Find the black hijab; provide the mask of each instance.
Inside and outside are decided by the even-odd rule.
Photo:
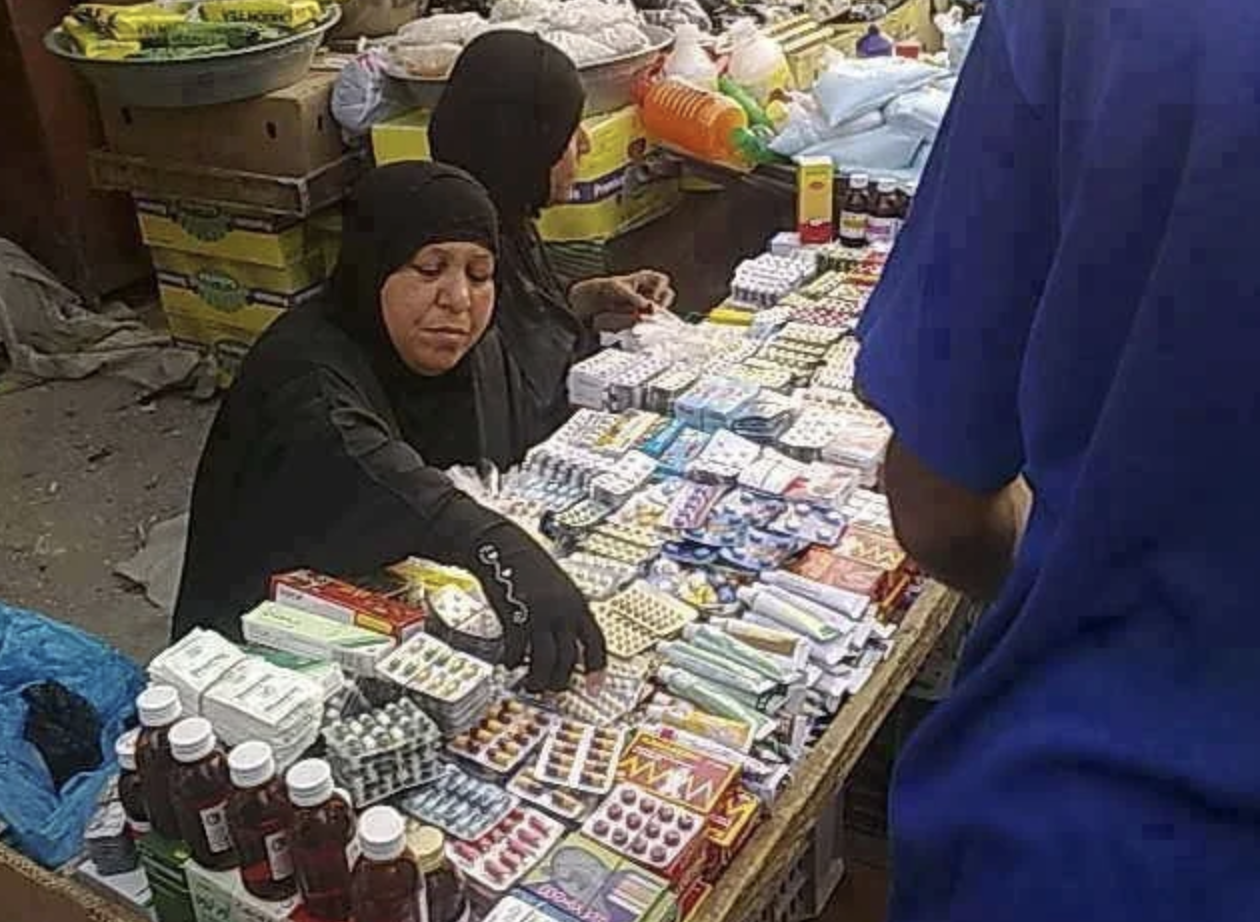
[[[428,126],[434,159],[464,168],[487,188],[499,212],[502,228],[495,323],[512,364],[508,377],[514,404],[528,409],[517,422],[520,436],[526,444],[535,444],[551,433],[569,414],[564,385],[569,365],[590,346],[581,326],[569,309],[563,286],[544,250],[533,221],[550,199],[552,166],[560,160],[580,122],[586,95],[576,68],[564,52],[531,33],[504,30],[486,33],[469,44],[459,58]]]

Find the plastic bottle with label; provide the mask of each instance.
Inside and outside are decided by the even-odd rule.
[[[445,853],[445,836],[440,829],[430,826],[423,826],[410,835],[409,844],[423,878],[428,911],[428,922],[465,922],[471,913],[464,880],[452,865]]]
[[[120,773],[118,781],[118,795],[126,816],[127,826],[133,838],[139,838],[151,830],[147,806],[143,790],[143,783],[137,769],[136,748],[139,731],[134,729],[123,734],[116,740],[115,751],[120,767]]]
[[[678,26],[676,31],[674,47],[665,62],[663,70],[664,77],[679,79],[691,84],[698,88],[712,91],[717,89],[719,72],[717,66],[702,45],[702,33],[696,25],[689,23]]]
[[[901,212],[896,181],[889,179],[880,179],[877,183],[867,222],[866,234],[869,245],[886,250],[893,246],[899,226]]]
[[[198,864],[210,870],[223,871],[237,867],[238,857],[230,833],[227,817],[227,804],[232,792],[226,755],[218,747],[214,731],[209,721],[201,717],[188,717],[171,727],[169,738],[175,764],[171,772],[170,787],[181,835]]]
[[[792,75],[784,52],[775,40],[767,36],[749,19],[739,19],[729,29],[732,49],[726,72],[727,76],[745,89],[764,107],[775,94],[792,88]]]
[[[362,854],[353,871],[351,889],[352,916],[355,922],[427,922],[427,902],[424,879],[413,857],[407,848],[405,824],[401,815],[391,807],[377,806],[365,811],[359,821],[358,836]]]
[[[294,812],[286,794],[284,784],[277,774],[272,748],[264,742],[248,741],[235,747],[228,756],[229,773],[234,789],[228,804],[228,823],[240,860],[240,872],[245,889],[261,899],[275,901],[288,899],[296,893],[297,885],[289,843],[289,838]]]
[[[137,708],[142,728],[136,742],[136,764],[152,829],[159,835],[172,840],[180,839],[180,832],[171,797],[170,778],[174,765],[168,738],[169,730],[182,717],[182,706],[176,689],[168,685],[151,685],[137,697]]]
[[[854,173],[849,177],[848,190],[844,198],[840,214],[838,238],[843,246],[859,248],[867,245],[867,229],[871,206],[871,199],[869,187],[869,178],[866,174]]]
[[[324,922],[344,922],[350,915],[351,871],[357,860],[359,851],[354,815],[349,799],[335,789],[330,765],[322,759],[305,759],[291,767],[285,777],[289,798],[295,809],[289,844],[299,889],[307,911],[311,916]]]
[[[644,126],[648,133],[658,139],[704,159],[719,162],[738,162],[740,155],[736,132],[747,131],[748,119],[743,109],[733,100],[725,96],[695,88],[682,81],[666,79],[655,83],[646,91],[641,106],[641,115]]]

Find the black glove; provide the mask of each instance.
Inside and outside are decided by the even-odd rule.
[[[477,532],[471,546],[472,572],[478,577],[489,600],[502,622],[506,644],[505,664],[514,668],[528,656],[529,668],[525,683],[527,691],[564,690],[580,658],[588,675],[600,672],[606,667],[606,650],[603,636],[580,592],[560,567],[533,539],[511,522],[502,519]]]

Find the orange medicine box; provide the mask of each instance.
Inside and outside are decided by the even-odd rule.
[[[622,755],[617,775],[617,779],[631,782],[663,799],[710,817],[726,803],[738,786],[739,768],[640,730]]]
[[[735,855],[750,837],[760,815],[762,806],[759,799],[740,786],[723,809],[711,816],[707,834],[709,846],[704,876],[708,881],[716,881],[725,870]]]
[[[309,613],[392,637],[400,643],[422,630],[426,617],[425,611],[341,580],[308,570],[300,570],[274,576],[271,585],[272,598],[277,602]]]

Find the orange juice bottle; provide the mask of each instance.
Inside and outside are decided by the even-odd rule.
[[[735,141],[738,134],[748,130],[748,116],[737,103],[728,97],[696,88],[678,80],[666,78],[651,85],[645,92],[641,106],[641,117],[648,133],[661,141],[707,160],[738,163],[743,159]]]

